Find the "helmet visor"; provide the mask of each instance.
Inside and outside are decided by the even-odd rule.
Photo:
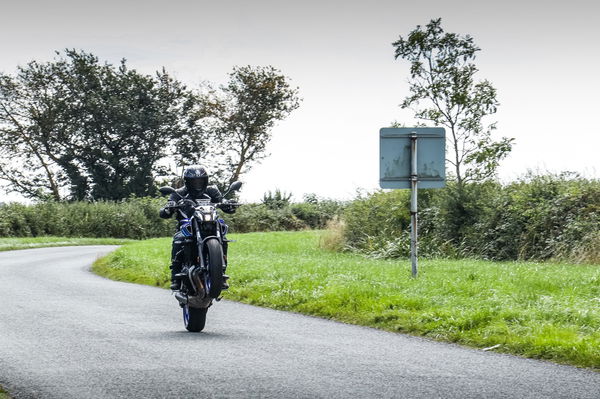
[[[200,178],[192,178],[186,179],[186,185],[188,189],[195,190],[205,190],[207,186],[207,177],[202,177]]]

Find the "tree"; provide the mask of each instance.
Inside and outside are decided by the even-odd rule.
[[[475,75],[478,70],[473,62],[476,52],[480,51],[470,35],[463,36],[453,33],[445,33],[441,26],[441,19],[435,19],[424,27],[418,26],[405,38],[401,37],[393,43],[396,59],[401,58],[411,63],[409,86],[410,93],[401,104],[402,109],[410,108],[415,112],[415,117],[422,121],[445,126],[449,132],[448,155],[447,162],[453,167],[459,189],[465,182],[483,180],[494,175],[500,162],[511,151],[513,139],[504,137],[497,141],[492,140],[491,133],[496,127],[495,123],[484,126],[482,120],[487,116],[495,113],[499,104],[496,98],[496,90],[488,80],[475,82]]]
[[[107,63],[100,63],[97,57],[91,54],[67,49],[64,55],[58,53],[56,61],[45,63],[30,62],[26,67],[19,67],[16,76],[0,75],[0,171],[0,178],[11,182],[10,188],[31,198],[120,199],[133,195],[143,196],[155,193],[154,177],[162,172],[158,162],[170,153],[172,140],[191,134],[193,98],[184,86],[169,76],[164,70],[153,76],[144,75],[127,67],[125,59],[116,67]]]
[[[42,199],[52,198],[59,201],[61,197],[60,189],[64,178],[49,147],[44,140],[45,133],[48,129],[47,125],[53,123],[47,120],[53,109],[47,103],[48,91],[42,91],[37,88],[43,85],[38,76],[29,71],[38,67],[37,63],[31,63],[28,68],[20,68],[18,76],[14,78],[7,75],[0,75],[0,178],[9,182],[9,191],[19,192],[29,198]]]
[[[235,67],[228,84],[198,93],[189,90],[163,70],[153,76],[141,74],[127,67],[125,59],[116,66],[101,62],[95,55],[81,51],[67,50],[48,63],[32,62],[18,69],[15,75],[0,74],[0,179],[9,182],[8,188],[33,199],[103,199],[118,200],[132,195],[143,196],[155,193],[156,178],[173,177],[174,173],[166,168],[165,160],[175,160],[179,166],[202,162],[211,166],[213,178],[223,186],[235,180],[266,156],[266,147],[276,122],[283,119],[298,106],[297,89],[290,87],[288,79],[272,67]]]
[[[276,122],[284,119],[299,106],[298,88],[291,88],[288,79],[272,66],[262,67],[244,66],[246,67],[235,67],[229,76],[229,82],[216,89],[209,85],[198,97],[197,119],[200,127],[194,131],[202,136],[193,141],[197,143],[210,134],[214,135],[215,140],[209,144],[210,148],[205,150],[215,177],[225,185],[237,180],[255,164],[267,156],[266,147],[272,136],[272,129]],[[183,151],[184,157],[191,161],[202,161],[202,152],[189,147],[195,151]]]

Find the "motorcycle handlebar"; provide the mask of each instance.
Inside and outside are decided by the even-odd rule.
[[[184,206],[188,203],[192,203],[195,207],[197,204],[196,202],[190,199],[183,199],[179,201],[173,206],[167,208],[180,208]],[[212,203],[210,204],[218,207],[224,205],[238,207],[242,205],[241,203],[227,202],[221,202],[217,203]]]
[[[236,206],[240,206],[243,204],[239,203],[230,202],[226,202],[224,203],[219,203],[216,205],[223,205]]]

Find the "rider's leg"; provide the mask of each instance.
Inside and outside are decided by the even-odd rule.
[[[225,274],[225,273],[227,266],[227,257],[228,243],[226,238],[224,235],[223,240],[223,252],[224,258],[223,275],[224,273],[223,288],[221,289],[228,289],[229,287],[227,281],[229,278],[229,276]]]
[[[181,272],[182,260],[181,260],[183,249],[183,242],[184,238],[182,233],[178,232],[173,236],[172,253],[172,257],[171,255],[172,262],[170,267],[171,271],[171,289],[176,291],[179,287],[179,283],[175,275]]]
[[[225,268],[227,264],[227,257],[228,243],[226,238],[224,236],[223,238],[223,252],[225,264]]]

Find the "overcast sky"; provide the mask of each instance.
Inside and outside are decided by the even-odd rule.
[[[590,177],[600,177],[598,112],[600,89],[600,7],[597,2],[577,0],[557,3],[545,1],[329,1],[246,0],[96,1],[75,0],[15,1],[0,0],[0,71],[13,74],[15,67],[33,60],[52,60],[54,51],[69,48],[83,49],[113,63],[124,57],[130,66],[148,74],[163,67],[193,88],[202,80],[224,82],[233,65],[274,65],[298,85],[303,101],[300,108],[275,128],[269,158],[246,175],[242,199],[258,200],[265,191],[279,188],[293,193],[298,201],[304,193],[313,192],[326,197],[352,198],[357,188],[374,189],[378,184],[378,130],[396,120],[410,124],[412,115],[398,107],[407,90],[408,64],[394,60],[392,42],[433,18],[442,17],[444,30],[472,35],[481,49],[476,60],[480,79],[489,79],[497,89],[501,107],[491,121],[498,121],[497,136],[516,137],[516,147],[500,169],[500,177],[507,182],[534,168],[543,171],[578,171]],[[0,200],[8,198],[0,192]]]

